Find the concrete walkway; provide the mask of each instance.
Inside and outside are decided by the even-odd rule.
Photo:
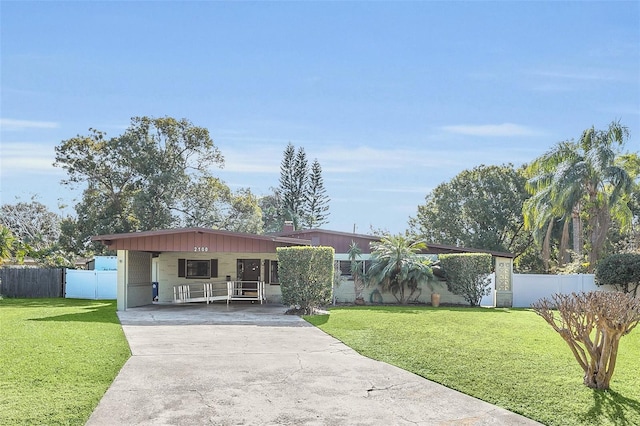
[[[219,305],[199,306],[155,306],[131,309],[119,314],[132,354],[88,421],[87,425],[401,425],[532,425],[536,422],[434,383],[396,367],[361,356],[345,345],[295,316],[283,315],[285,308],[271,305],[234,305],[229,308]]]

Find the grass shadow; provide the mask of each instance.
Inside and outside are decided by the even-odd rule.
[[[29,321],[44,322],[48,322],[52,321],[57,322],[95,322],[115,324],[121,324],[115,312],[115,308],[112,303],[104,303],[102,304],[94,304],[90,306],[84,306],[81,312],[70,313],[39,318],[30,319]]]
[[[104,303],[109,301],[94,301],[77,299],[55,298],[31,298],[27,299],[23,298],[13,298],[3,297],[0,301],[0,309],[4,306],[15,308],[45,308],[64,307],[85,306],[92,303]]]
[[[640,415],[640,401],[628,398],[612,390],[605,391],[599,390],[592,390],[594,402],[593,406],[582,416],[581,420],[585,422],[601,419],[608,420],[611,424],[628,426],[636,425],[637,418],[629,420],[624,413],[634,412]]]
[[[309,323],[315,326],[319,326],[327,323],[329,319],[330,315],[326,314],[322,314],[324,315],[303,316],[303,319]]]

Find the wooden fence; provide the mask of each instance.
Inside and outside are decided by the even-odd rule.
[[[5,267],[0,269],[0,294],[5,297],[18,298],[51,298],[64,297],[64,268],[9,268]]]

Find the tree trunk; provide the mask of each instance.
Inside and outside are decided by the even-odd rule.
[[[605,242],[607,237],[607,233],[611,222],[610,214],[608,208],[601,208],[594,212],[590,221],[589,226],[591,248],[591,252],[589,254],[589,272],[593,272],[596,264],[600,257]]]
[[[558,259],[558,263],[560,267],[564,266],[568,262],[571,260],[568,252],[569,234],[569,220],[567,217],[564,221],[559,250]]]
[[[573,241],[573,249],[579,259],[582,257],[583,249],[583,239],[582,232],[583,234],[582,220],[580,217],[580,211],[578,206],[577,208],[573,210],[572,215]]]
[[[549,272],[550,250],[550,244],[551,236],[553,225],[553,219],[550,219],[545,236],[543,243],[542,252],[542,258],[545,271],[547,273]]]

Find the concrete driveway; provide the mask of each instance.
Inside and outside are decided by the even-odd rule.
[[[119,314],[132,354],[88,421],[87,425],[400,425],[533,425],[537,423],[523,417],[434,383],[396,367],[361,356],[345,345],[295,316],[283,315],[285,308],[281,306],[236,304],[227,309],[226,305],[154,306],[131,309]]]

